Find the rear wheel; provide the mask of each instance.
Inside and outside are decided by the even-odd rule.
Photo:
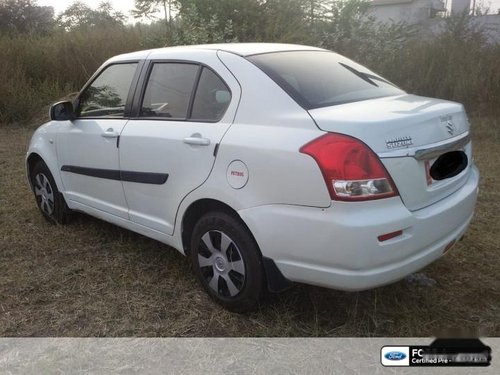
[[[257,308],[263,297],[265,290],[265,280],[261,254],[255,241],[245,226],[237,218],[222,212],[213,212],[202,217],[194,227],[191,243],[191,260],[194,271],[198,279],[204,288],[213,299],[230,310],[240,312],[248,311]]]
[[[69,221],[70,211],[62,195],[58,190],[53,177],[45,163],[42,161],[38,161],[31,170],[31,181],[36,201],[39,208],[43,216],[49,221],[53,223],[65,224]]]

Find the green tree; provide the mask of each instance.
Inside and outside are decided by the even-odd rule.
[[[108,1],[101,2],[98,8],[94,10],[81,1],[76,0],[67,9],[58,16],[58,24],[67,30],[84,29],[86,28],[99,27],[122,26],[125,20],[123,13],[114,10]]]
[[[315,42],[311,38],[311,26],[309,18],[310,12],[308,0],[267,0],[260,5],[261,10],[262,9],[260,18],[263,19],[263,26],[259,31],[259,40],[266,41],[305,43],[311,43]]]
[[[358,46],[365,45],[365,41],[371,37],[374,31],[375,24],[375,20],[367,15],[367,12],[370,2],[366,0],[339,0],[335,1],[331,1],[325,13],[325,17],[321,24],[317,28],[319,43],[324,47],[335,50],[341,53],[347,53],[351,50],[358,49]]]
[[[331,1],[325,0],[303,0],[304,5],[306,9],[307,16],[306,17],[312,28],[319,21],[323,21],[327,14],[329,9],[329,3],[335,2],[335,0]]]
[[[190,26],[200,29],[210,24],[211,32],[224,33],[226,39],[237,40],[242,42],[247,41],[258,41],[259,34],[262,28],[263,22],[262,6],[263,2],[260,0],[177,0],[179,7],[178,15],[184,28],[184,21],[188,20]],[[232,29],[233,35],[229,35],[227,29]]]
[[[145,17],[153,19],[156,18],[155,13],[157,13],[161,8],[163,11],[165,22],[171,23],[173,18],[173,14],[177,9],[177,0],[135,0],[135,9],[132,10],[131,13],[134,17],[139,18]]]
[[[168,42],[172,40],[172,35],[173,31],[172,29],[173,13],[176,12],[178,7],[177,0],[135,0],[135,9],[132,10],[131,13],[135,18],[144,18],[155,19],[157,18],[155,14],[159,12],[160,8],[163,10],[165,30],[165,34]]]
[[[0,33],[35,33],[39,35],[44,35],[49,33],[53,30],[55,25],[54,16],[54,11],[53,7],[43,6],[38,6],[35,0],[0,0]]]
[[[215,13],[208,18],[202,18],[198,12],[196,7],[192,7],[189,11],[184,14],[182,18],[182,27],[180,27],[176,35],[176,44],[198,44],[217,43],[234,42],[238,41],[235,35],[232,20],[228,19],[223,25],[220,21],[219,16]]]

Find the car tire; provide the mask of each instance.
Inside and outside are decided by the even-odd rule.
[[[237,218],[223,212],[214,212],[204,215],[195,225],[192,233],[190,254],[193,269],[198,279],[211,298],[229,310],[236,312],[245,312],[257,309],[265,296],[265,274],[260,251],[252,235],[243,223]]]
[[[68,223],[71,212],[66,203],[63,196],[59,191],[50,170],[44,162],[40,160],[34,166],[31,171],[31,182],[33,191],[37,205],[44,217],[51,223],[64,224]]]

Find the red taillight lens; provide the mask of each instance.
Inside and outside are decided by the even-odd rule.
[[[359,140],[349,136],[333,133],[328,133],[301,147],[300,152],[309,155],[315,159],[324,176],[331,198],[337,200],[355,201],[385,198],[398,195],[397,191],[392,180],[378,157],[369,147]]]

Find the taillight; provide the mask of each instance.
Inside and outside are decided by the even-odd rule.
[[[314,158],[321,170],[328,188],[331,198],[335,200],[354,201],[377,199],[397,196],[398,192],[392,180],[376,154],[365,144],[356,138],[336,133],[328,133],[301,147],[300,152],[309,155]]]

